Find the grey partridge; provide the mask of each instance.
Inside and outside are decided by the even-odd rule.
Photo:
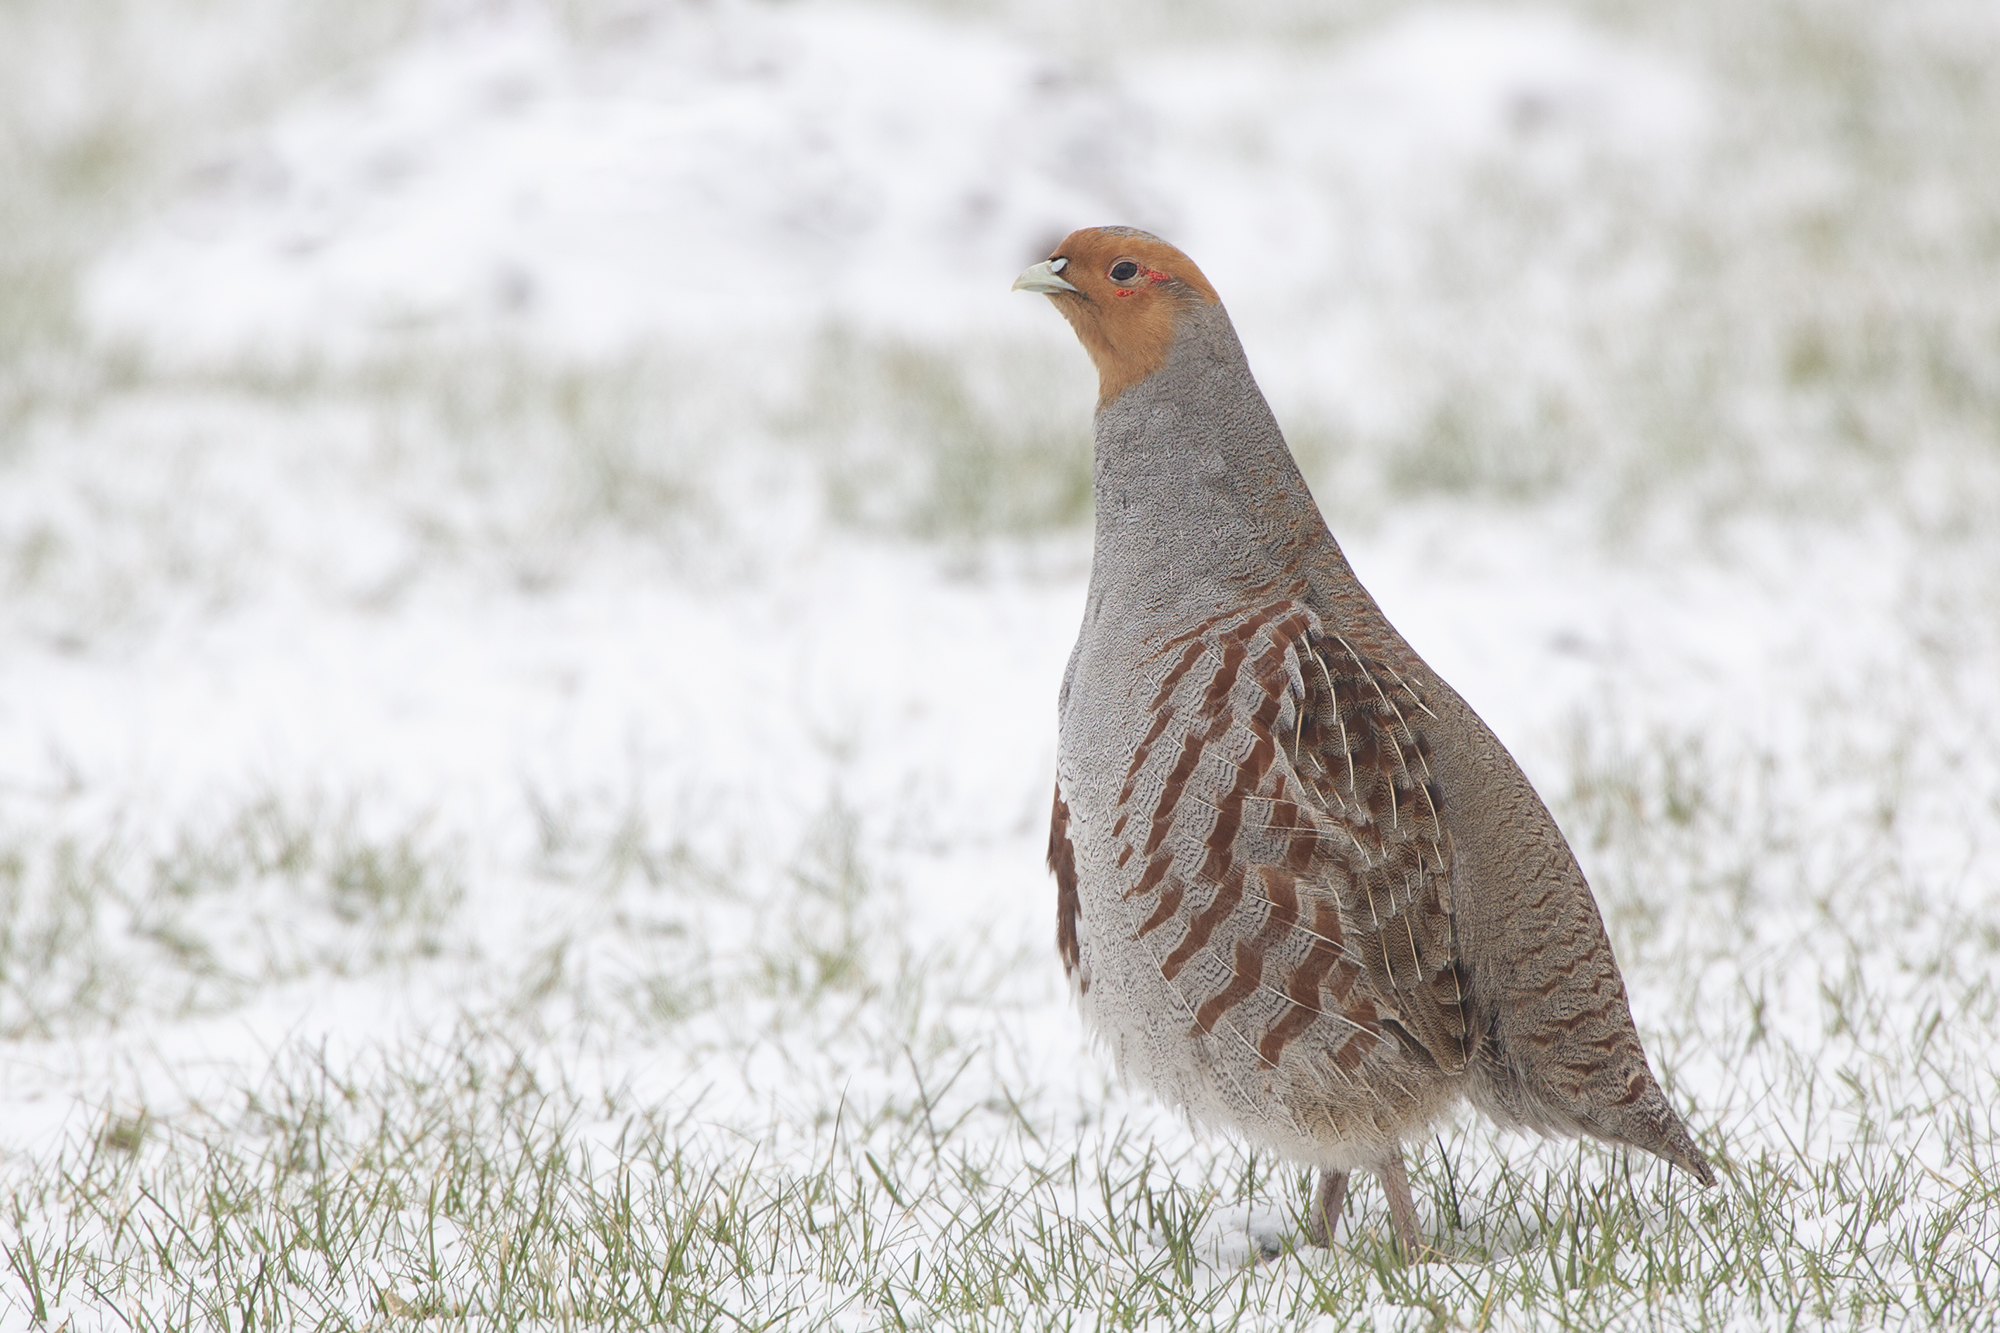
[[[1712,1185],[1713,1173],[1650,1072],[1598,908],[1574,856],[1544,804],[1494,733],[1401,637],[1357,580],[1325,523],[1256,384],[1216,290],[1182,252],[1141,230],[1079,229],[1013,285],[1047,295],[1072,325],[1100,374],[1095,423],[1095,549],[1084,620],[1060,690],[1058,770],[1048,857],[1058,883],[1058,947],[1083,1013],[1126,1077],[1189,1114],[1320,1172],[1306,1227],[1314,1243],[1327,1245],[1355,1168],[1381,1178],[1403,1251],[1419,1249],[1402,1148],[1465,1099],[1502,1125],[1640,1147]]]

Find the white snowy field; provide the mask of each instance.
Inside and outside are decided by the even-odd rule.
[[[0,1328],[498,1327],[857,1328],[1971,1327],[2000,1307],[2000,990],[2000,76],[2000,22],[1983,2],[1433,5],[843,4],[589,0],[20,0],[0,12]],[[1332,1253],[1295,1251],[1303,1176],[1121,1090],[1082,1035],[1053,954],[1053,890],[1042,864],[1058,684],[1088,577],[1090,370],[1060,317],[1007,283],[1073,226],[1117,221],[1160,231],[1215,280],[1348,556],[1400,628],[1497,728],[1555,808],[1597,890],[1653,1061],[1724,1180],[1706,1193],[1647,1158],[1497,1134],[1468,1113],[1415,1154],[1430,1261],[1397,1267],[1372,1183]]]

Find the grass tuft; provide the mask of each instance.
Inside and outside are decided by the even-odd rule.
[[[111,1023],[143,1010],[186,1016],[228,1009],[263,987],[315,973],[352,975],[440,953],[464,890],[453,847],[431,835],[423,820],[378,831],[356,802],[290,802],[268,795],[250,801],[218,824],[186,826],[155,852],[128,835],[91,842],[17,828],[8,832],[0,859],[0,1032],[10,1039],[45,1038]]]

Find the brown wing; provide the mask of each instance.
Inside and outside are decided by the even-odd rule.
[[[1079,907],[1074,851],[1068,834],[1069,812],[1058,783],[1054,797],[1047,855],[1048,866],[1057,880],[1057,945],[1067,976],[1078,980],[1080,990],[1088,990],[1088,976],[1079,977],[1080,957],[1077,926]]]
[[[1449,842],[1441,825],[1438,792],[1429,780],[1423,700],[1390,670],[1356,652],[1298,603],[1285,602],[1216,619],[1164,644],[1155,660],[1167,665],[1150,707],[1150,728],[1130,762],[1112,835],[1135,911],[1136,933],[1199,1031],[1241,1041],[1271,1066],[1301,1039],[1349,1074],[1387,1039],[1451,1072],[1467,1064],[1468,1026],[1451,920]]]
[[[1393,1004],[1397,1026],[1447,1071],[1463,1069],[1470,1053],[1470,1025],[1463,971],[1454,940],[1450,840],[1442,822],[1443,796],[1431,774],[1425,724],[1435,722],[1420,695],[1391,668],[1360,653],[1338,633],[1323,629],[1302,642],[1305,704],[1297,712],[1290,752],[1295,769],[1325,815],[1353,844],[1354,855],[1339,858],[1321,880],[1338,898],[1347,935],[1376,993]]]

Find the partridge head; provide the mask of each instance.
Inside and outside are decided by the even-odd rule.
[[[1710,1185],[1713,1174],[1649,1069],[1595,900],[1552,816],[1494,733],[1400,636],[1356,578],[1323,520],[1255,382],[1214,288],[1185,254],[1143,231],[1107,226],[1076,231],[1014,284],[1047,295],[1074,328],[1100,375],[1095,427],[1096,545],[1084,619],[1060,692],[1058,770],[1048,857],[1058,883],[1058,947],[1086,1019],[1127,1078],[1211,1124],[1321,1172],[1307,1231],[1321,1245],[1339,1219],[1350,1170],[1368,1167],[1384,1181],[1400,1245],[1415,1253],[1419,1238],[1400,1149],[1465,1100],[1504,1125],[1640,1147]]]

